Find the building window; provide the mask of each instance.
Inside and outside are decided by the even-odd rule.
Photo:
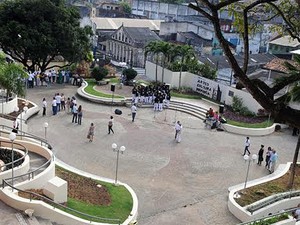
[[[229,91],[228,94],[228,96],[233,97],[234,96],[234,92],[233,91]]]

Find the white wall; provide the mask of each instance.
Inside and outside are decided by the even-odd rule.
[[[263,107],[245,90],[239,90],[234,88],[200,76],[187,72],[182,72],[181,86],[191,87],[195,91],[204,95],[211,98],[216,97],[216,92],[217,94],[218,86],[222,93],[221,98],[221,102],[227,105],[231,105],[232,103],[233,96],[237,96],[243,99],[243,103],[251,112],[257,113],[258,109],[260,109]],[[179,72],[173,72],[165,68],[164,73],[164,82],[170,84],[171,87],[178,87],[179,83]],[[147,61],[146,64],[146,76],[152,80],[155,80],[156,66],[154,63]],[[157,72],[158,81],[162,81],[162,67],[158,65],[158,74]]]
[[[0,106],[0,112],[4,114],[8,114],[14,112],[14,110],[17,105],[17,97],[16,97],[10,101],[6,102],[2,102]]]

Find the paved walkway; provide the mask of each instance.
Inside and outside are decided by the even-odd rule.
[[[28,121],[29,131],[37,135],[44,136],[43,122],[49,122],[47,138],[54,148],[54,152],[59,159],[77,168],[97,175],[114,179],[115,175],[116,155],[111,148],[112,143],[126,146],[126,152],[120,156],[118,178],[132,187],[135,191],[139,199],[139,215],[138,222],[142,225],[212,225],[235,224],[239,222],[227,209],[227,203],[228,187],[245,181],[246,165],[241,154],[243,150],[244,136],[235,135],[224,132],[217,132],[204,128],[202,121],[186,114],[169,110],[154,114],[152,110],[148,108],[138,109],[136,122],[131,123],[130,108],[120,108],[124,113],[120,116],[114,115],[115,121],[114,126],[115,134],[107,135],[107,124],[110,116],[115,108],[88,102],[80,98],[77,103],[83,106],[83,121],[81,126],[71,123],[71,115],[60,111],[57,116],[52,116],[50,108],[52,96],[57,92],[64,93],[67,97],[76,94],[75,86],[52,86],[49,88],[41,87],[28,90],[28,99],[41,105],[42,98],[46,97],[49,107],[46,118],[40,114]],[[285,131],[264,137],[251,137],[251,151],[257,153],[261,144],[274,147],[278,151],[280,164],[292,160],[297,138],[290,135],[290,131]],[[177,144],[174,140],[174,123],[177,119],[183,123],[182,143]],[[267,175],[269,174],[265,169],[254,164],[250,169],[249,180]],[[96,126],[95,139],[93,143],[89,143],[86,138],[87,130],[92,121]],[[203,104],[201,100],[192,103]]]

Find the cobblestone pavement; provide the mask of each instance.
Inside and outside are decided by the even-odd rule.
[[[29,132],[40,136],[44,136],[43,122],[48,122],[47,138],[53,147],[57,157],[66,163],[85,171],[101,176],[115,179],[116,153],[112,152],[111,143],[127,146],[124,154],[120,155],[118,179],[128,184],[135,190],[139,200],[139,215],[138,222],[142,225],[212,225],[235,224],[239,222],[227,209],[228,187],[244,182],[246,174],[246,164],[242,158],[244,136],[237,135],[205,129],[202,121],[186,114],[169,110],[154,114],[152,109],[138,109],[136,121],[131,123],[130,108],[120,108],[124,113],[119,116],[114,114],[114,126],[115,134],[107,135],[107,123],[115,107],[104,106],[78,99],[78,104],[83,106],[83,120],[81,125],[71,123],[71,115],[61,111],[55,116],[51,116],[51,100],[56,92],[64,93],[67,97],[72,96],[77,92],[74,86],[56,86],[47,87],[41,87],[28,90],[28,99],[40,105],[44,96],[48,102],[47,117],[42,117],[40,113],[28,121]],[[251,137],[251,146],[250,151],[257,153],[261,144],[274,147],[278,151],[280,164],[292,160],[297,138],[291,136],[291,131],[287,130],[263,137]],[[253,164],[250,169],[249,180],[267,175],[269,174],[264,168]],[[182,143],[174,142],[174,123],[177,119],[183,123]],[[94,143],[89,143],[86,138],[88,128],[91,122],[96,124]]]

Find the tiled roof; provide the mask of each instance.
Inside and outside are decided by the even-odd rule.
[[[146,27],[154,31],[159,31],[160,29],[160,24],[163,20],[159,20],[139,19],[119,18],[110,18],[96,17],[92,17],[91,19],[96,25],[96,29],[99,30],[116,30],[123,25],[125,27]]]
[[[159,36],[153,31],[146,27],[126,27],[124,26],[123,28],[127,35],[133,40],[135,44],[139,45],[140,47],[144,47],[144,45],[151,41],[160,40]]]
[[[210,65],[215,68],[222,69],[229,68],[231,67],[226,57],[224,56],[213,56],[209,55],[211,56],[201,56],[199,59],[200,61],[204,63],[208,63]],[[249,60],[248,65],[249,67],[254,66],[254,67],[259,66],[261,66],[269,62],[273,59],[277,57],[271,54],[250,54],[249,56]],[[244,65],[243,64],[243,55],[235,55],[235,58],[240,66]]]
[[[296,47],[300,46],[300,41],[299,43],[297,39],[292,39],[289,35],[281,37],[269,42],[271,44],[283,46],[292,47]]]
[[[187,39],[190,39],[191,40],[191,44],[193,45],[204,46],[202,47],[212,46],[212,40],[208,40],[201,37],[195,33],[191,31],[189,32],[178,32],[179,34],[183,36]]]
[[[295,62],[291,60],[287,60],[279,58],[274,58],[274,59],[267,63],[263,68],[266,69],[270,70],[277,71],[285,73],[288,73],[288,71],[286,67],[284,66],[284,62],[288,62],[293,65],[297,67],[297,66],[299,67]]]

